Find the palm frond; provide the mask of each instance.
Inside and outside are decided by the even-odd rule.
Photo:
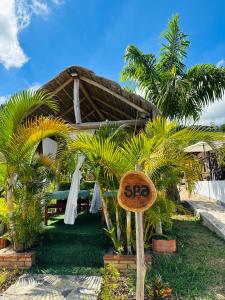
[[[104,138],[97,136],[93,136],[89,134],[82,133],[78,135],[76,139],[70,144],[71,149],[78,150],[84,154],[90,162],[96,164],[100,166],[104,169],[104,172],[108,177],[119,176],[118,166],[121,161],[121,157],[120,152],[115,142],[110,139],[110,137]]]
[[[176,15],[172,17],[172,18],[168,23],[168,27],[161,35],[166,41],[167,43],[163,45],[160,52],[160,56],[159,65],[157,65],[161,68],[165,68],[167,70],[172,70],[175,66],[177,72],[180,76],[183,72],[184,68],[184,63],[183,65],[182,60],[186,55],[186,49],[189,45],[190,43],[187,39],[187,34],[185,34],[180,30],[179,23],[179,15]]]
[[[210,103],[214,102],[219,99],[221,99],[224,94],[225,90],[225,67],[218,67],[214,65],[210,64],[203,64],[199,65],[196,65],[190,68],[185,75],[185,76],[191,83],[192,88],[189,95],[189,101],[191,101],[197,106],[202,108]]]
[[[66,137],[71,129],[69,125],[65,123],[65,121],[61,119],[57,118],[53,118],[40,116],[35,118],[34,120],[27,120],[24,124],[20,125],[15,133],[12,138],[11,142],[8,147],[8,151],[11,151],[11,157],[14,157],[16,160],[31,156],[34,152],[37,146],[41,140],[47,137],[56,136]]]
[[[53,100],[51,95],[43,90],[33,91],[35,90],[26,90],[21,92],[17,93],[11,97],[4,107],[0,110],[1,117],[0,128],[2,127],[8,135],[13,134],[18,125],[20,125],[23,121],[31,112],[34,109],[38,106],[44,105],[49,108],[54,112],[58,111],[58,106],[54,100]]]

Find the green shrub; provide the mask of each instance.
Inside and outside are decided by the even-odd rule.
[[[100,300],[127,300],[129,292],[128,288],[126,284],[126,280],[121,279],[121,278],[119,271],[112,265],[114,264],[108,264],[108,265],[101,269],[102,279],[102,285],[99,297]]]
[[[153,279],[151,285],[147,285],[146,288],[146,292],[147,296],[151,297],[152,300],[168,299],[172,292],[172,289],[168,287],[168,284],[164,282],[163,281],[161,276],[160,275],[156,275]]]
[[[14,201],[15,205],[13,215],[14,232],[13,237],[14,246],[18,245],[21,250],[30,248],[39,240],[44,228],[43,225],[43,214],[44,206],[47,200],[45,198],[45,191],[49,184],[49,175],[51,171],[47,166],[43,164],[45,158],[39,157],[35,157],[30,165],[23,166],[22,170],[18,174],[17,180],[14,186]]]
[[[115,297],[115,292],[119,285],[120,275],[120,274],[116,268],[111,264],[108,264],[108,265],[101,269],[102,279],[102,285],[100,295],[100,299],[103,300],[121,300],[121,298],[119,298]]]
[[[35,195],[31,195],[29,199],[26,199],[26,206],[21,209],[21,205],[16,205],[14,212],[13,217],[15,229],[15,233],[14,240],[17,244],[22,245],[24,249],[29,249],[40,239],[40,235],[42,234],[44,229],[43,224],[43,212],[42,208],[41,199],[42,194]]]

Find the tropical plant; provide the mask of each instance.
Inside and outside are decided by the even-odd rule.
[[[98,297],[102,300],[127,300],[128,298],[129,290],[126,282],[127,280],[126,278],[122,278],[119,271],[117,270],[113,264],[108,264],[103,268],[101,269],[102,279],[102,284],[100,292]]]
[[[117,252],[122,252],[121,239],[121,232],[119,208],[116,197],[113,197],[113,192],[118,189],[119,185],[118,177],[119,179],[118,169],[119,171],[119,160],[120,154],[118,146],[127,138],[128,134],[123,128],[115,126],[111,127],[109,126],[105,126],[96,131],[95,135],[84,133],[80,133],[77,137],[71,144],[71,149],[76,151],[79,150],[86,158],[86,168],[88,166],[88,172],[92,174],[92,176],[98,183],[100,187],[102,196],[105,192],[110,191],[112,192],[112,196],[108,197],[102,197],[102,205],[107,227],[107,235],[111,237],[115,248]],[[110,207],[115,213],[115,222],[112,221],[113,215],[110,213],[109,204],[112,201],[114,205]],[[116,162],[114,167],[112,161]]]
[[[41,155],[35,155],[30,163],[26,163],[26,169],[24,165],[18,169],[17,176],[13,186],[14,192],[14,210],[13,217],[15,233],[14,237],[14,241],[22,250],[30,248],[39,240],[40,236],[44,229],[43,222],[43,217],[44,207],[48,200],[45,193],[50,183],[50,179],[52,178],[52,173],[55,173],[55,161],[47,156]]]
[[[110,136],[105,138],[101,136],[84,133],[78,135],[76,139],[72,142],[71,147],[82,152],[87,158],[96,174],[96,176],[103,191],[105,187],[113,189],[116,185],[117,187],[121,177],[126,171],[135,170],[135,165],[140,164],[143,170],[153,181],[159,191],[166,193],[169,187],[180,182],[184,173],[188,183],[190,192],[199,178],[200,170],[199,162],[192,154],[184,152],[184,148],[190,144],[200,141],[205,141],[212,145],[214,140],[220,139],[224,139],[222,134],[208,131],[194,127],[181,128],[176,121],[169,122],[165,119],[159,117],[147,123],[144,130],[126,140],[118,146]],[[109,215],[107,204],[103,198],[103,209],[106,216],[107,229],[112,230],[112,221]],[[127,230],[127,249],[132,241],[130,229],[128,223]],[[172,181],[167,179],[171,177],[171,173],[173,176]],[[115,239],[115,230],[113,237]]]
[[[32,118],[28,116],[33,110],[39,106],[44,105],[51,109],[53,112],[57,112],[57,106],[50,94],[49,94],[42,90],[34,91],[29,90],[18,93],[11,97],[7,103],[2,107],[0,109],[0,161],[5,164],[7,181],[6,186],[6,198],[9,209],[9,216],[11,220],[11,236],[14,240],[14,225],[13,220],[14,204],[13,188],[15,181],[17,172],[30,163],[40,141],[44,138],[51,136],[63,136],[64,138],[70,127],[61,119],[48,117],[39,116]]]
[[[144,238],[145,246],[149,246],[150,240],[154,233],[162,235],[163,233],[162,228],[165,230],[170,230],[172,227],[172,218],[171,220],[172,215],[176,212],[176,206],[174,202],[166,197],[164,192],[160,191],[158,191],[158,195],[156,201],[151,208],[147,210],[144,214],[143,222],[144,230]]]
[[[168,28],[160,35],[164,40],[158,56],[144,53],[134,45],[129,45],[126,50],[125,55],[125,60],[126,64],[121,73],[121,81],[133,81],[136,85],[136,89],[142,92],[145,98],[153,102],[161,111],[163,116],[173,119],[174,118],[182,119],[191,117],[196,120],[205,106],[221,98],[225,90],[225,67],[221,67],[211,64],[200,64],[187,68],[184,63],[190,43],[187,35],[182,32],[179,25],[179,15],[174,15],[168,24]]]
[[[171,299],[168,297],[170,297],[172,293],[172,289],[168,286],[168,283],[164,282],[161,276],[160,275],[156,275],[153,279],[151,285],[147,285],[146,288],[146,293],[149,298],[150,296],[152,300],[169,299]]]

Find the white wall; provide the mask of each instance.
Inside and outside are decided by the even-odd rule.
[[[197,186],[196,184],[195,192],[201,195],[208,197],[212,200],[218,200],[224,203],[225,205],[225,180],[220,180],[222,181],[198,181]]]

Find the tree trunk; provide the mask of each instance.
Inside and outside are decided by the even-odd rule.
[[[131,227],[131,212],[127,211],[126,213],[127,227],[127,231],[126,229],[127,235],[127,254],[130,255],[132,254],[131,239],[131,230],[132,232]]]
[[[55,181],[55,191],[59,191],[60,189],[60,184],[59,175],[61,170],[61,166],[60,162],[58,162],[56,170]]]
[[[22,210],[23,220],[25,220],[27,216],[27,184],[24,183],[23,190],[24,190],[23,201],[22,206],[23,212]]]
[[[13,212],[13,175],[8,175],[7,181],[6,194],[6,198],[9,211],[9,216],[11,219]]]
[[[155,230],[157,235],[162,235],[163,234],[162,229],[162,224],[160,220],[155,226]]]
[[[166,190],[166,194],[167,198],[168,198],[174,201],[175,203],[180,204],[181,202],[180,195],[176,184],[172,185],[172,186],[167,188]]]
[[[112,228],[112,224],[108,211],[107,204],[104,198],[102,196],[102,205],[105,219],[108,230],[111,230]]]
[[[116,222],[117,236],[117,240],[120,241],[121,239],[121,232],[120,227],[119,212],[118,205],[116,202],[115,206],[116,214]]]
[[[162,233],[162,224],[160,216],[160,207],[158,207],[159,218],[159,222],[156,224],[155,229],[157,235],[162,235],[163,231]]]
[[[11,174],[9,174],[7,178],[6,196],[7,203],[9,211],[8,213],[9,219],[9,233],[11,238],[14,245],[14,249],[16,248],[15,245],[15,228],[14,223],[12,218],[13,216],[13,184],[14,176]]]

